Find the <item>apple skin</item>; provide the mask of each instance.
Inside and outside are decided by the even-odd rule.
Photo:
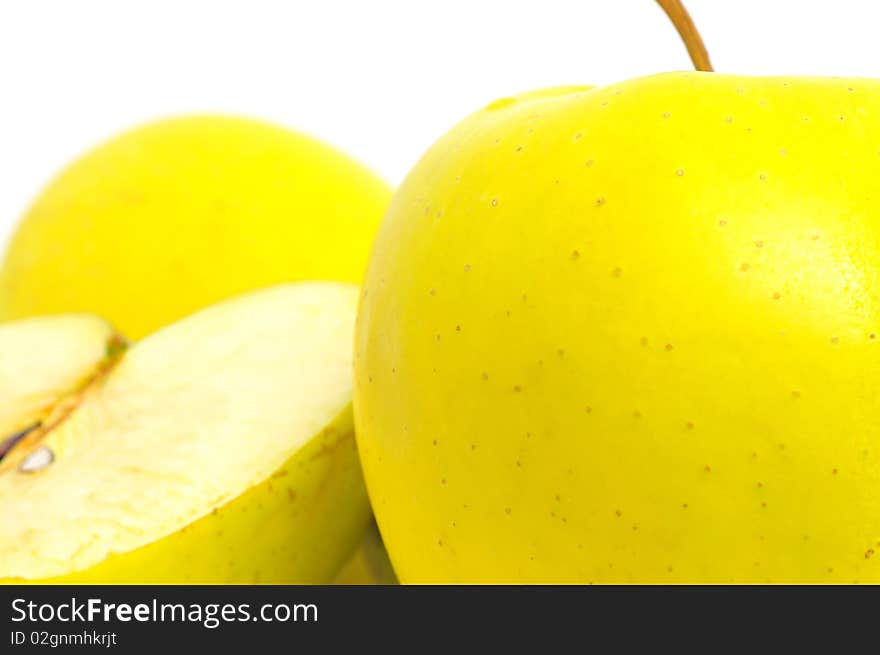
[[[876,287],[880,269],[880,82],[866,79],[760,78],[694,73],[670,73],[583,91],[504,99],[469,117],[431,148],[397,192],[377,238],[362,294],[356,338],[355,422],[365,477],[382,534],[401,582],[418,582],[880,582],[880,296]]]
[[[124,133],[80,158],[56,178],[32,205],[14,233],[0,273],[0,321],[51,313],[90,312],[109,318],[128,337],[136,340],[201,308],[236,294],[281,282],[313,279],[360,283],[372,240],[391,194],[388,185],[352,159],[307,136],[255,120],[224,116],[198,115],[157,121]]]
[[[375,522],[371,520],[371,524],[366,531],[359,547],[355,553],[337,574],[331,584],[338,585],[394,585],[399,584]]]

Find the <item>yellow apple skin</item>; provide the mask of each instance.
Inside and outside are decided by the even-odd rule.
[[[759,78],[673,72],[590,90],[498,101],[464,121],[427,153],[398,191],[380,231],[363,288],[356,340],[355,422],[365,477],[382,534],[401,582],[689,582],[880,582],[880,297],[876,288],[880,267],[880,81],[859,79]]]
[[[331,583],[335,585],[394,585],[399,584],[375,522],[371,522],[363,537],[360,545],[354,554],[341,569]]]
[[[50,184],[29,209],[14,234],[0,272],[0,321],[48,313],[89,312],[106,317],[131,339],[138,339],[196,310],[236,294],[280,282],[315,279],[360,283],[371,242],[391,194],[388,186],[363,166],[312,138],[259,121],[223,116],[200,115],[156,121],[118,136],[79,159]]]

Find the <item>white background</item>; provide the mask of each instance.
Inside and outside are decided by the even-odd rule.
[[[461,118],[495,98],[527,89],[566,83],[608,83],[639,75],[691,67],[675,32],[653,0],[313,0],[306,2],[148,0],[0,0],[0,244],[35,194],[68,160],[105,138],[140,121],[181,112],[224,111],[266,118],[319,136],[366,162],[390,181],[397,183],[429,144]],[[734,73],[880,76],[878,37],[880,2],[872,0],[688,0],[687,5],[707,44],[717,71]]]

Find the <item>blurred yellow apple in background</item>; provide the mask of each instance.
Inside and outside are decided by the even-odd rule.
[[[256,120],[210,115],[167,119],[151,123],[118,136],[77,160],[49,185],[31,206],[15,231],[0,270],[0,320],[63,312],[91,312],[107,318],[130,339],[137,339],[204,306],[244,291],[288,280],[330,280],[360,283],[373,236],[390,197],[390,187],[366,168],[328,146],[302,134]]]

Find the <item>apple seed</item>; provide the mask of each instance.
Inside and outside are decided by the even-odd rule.
[[[26,473],[35,473],[49,466],[54,460],[54,454],[52,450],[46,446],[42,446],[31,453],[23,459],[18,468],[19,472]]]

